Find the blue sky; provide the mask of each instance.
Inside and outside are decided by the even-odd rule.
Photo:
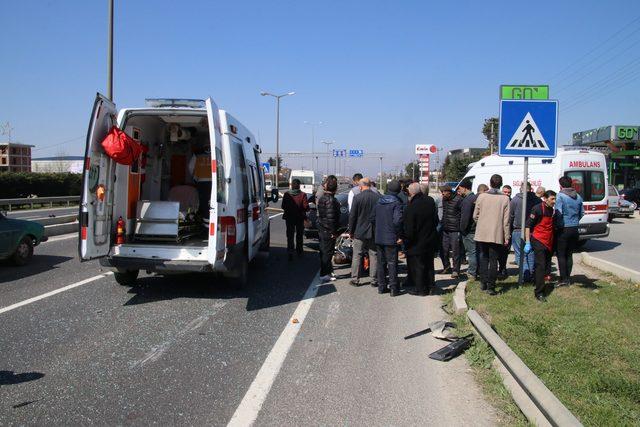
[[[296,91],[296,95],[281,100],[281,151],[311,151],[311,130],[303,121],[324,121],[316,132],[316,150],[322,139],[335,141],[335,147],[385,153],[384,168],[389,169],[411,160],[415,143],[430,143],[448,149],[487,144],[480,132],[484,118],[498,114],[498,86],[506,83],[549,84],[551,96],[560,102],[559,141],[568,143],[572,132],[609,124],[640,124],[640,37],[640,1],[461,1],[453,2],[417,1],[212,1],[116,0],[116,35],[114,97],[118,107],[142,106],[146,97],[213,97],[221,107],[233,113],[257,135],[266,152],[275,151],[275,100],[259,96],[261,89],[276,93]],[[5,0],[0,3],[0,55],[0,123],[11,122],[14,140],[38,146],[33,157],[82,154],[93,97],[106,87],[107,1],[65,1]],[[377,172],[377,160],[353,160],[346,171]],[[284,160],[293,167],[300,166],[300,160]]]

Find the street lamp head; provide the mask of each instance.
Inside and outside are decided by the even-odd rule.
[[[261,92],[260,93],[261,96],[265,96],[270,95],[266,92],[263,91]]]
[[[290,96],[291,95],[295,95],[296,92],[294,91],[290,92],[289,92],[286,94]]]

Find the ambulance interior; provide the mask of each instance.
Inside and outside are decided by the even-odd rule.
[[[208,203],[211,193],[211,183],[210,138],[206,114],[191,112],[187,114],[154,114],[141,112],[128,114],[124,127],[125,133],[149,148],[144,159],[131,166],[119,166],[116,180],[127,180],[126,196],[120,192],[116,192],[115,208],[121,212],[126,212],[127,224],[127,243],[140,244],[162,244],[206,247],[208,243],[209,215]],[[197,157],[206,158],[209,175],[208,180],[193,176]]]

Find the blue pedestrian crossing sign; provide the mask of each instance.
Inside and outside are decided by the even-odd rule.
[[[270,173],[270,163],[268,162],[264,162],[260,164],[263,168],[265,173],[268,174]]]
[[[535,157],[555,157],[557,152],[557,134],[558,102],[554,100],[502,100],[500,106],[499,156]]]

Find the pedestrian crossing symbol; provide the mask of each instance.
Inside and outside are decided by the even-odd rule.
[[[535,157],[555,157],[557,144],[557,101],[507,100],[501,100],[499,155],[504,156]]]
[[[541,133],[537,130],[537,126],[531,114],[527,112],[525,117],[508,143],[506,148],[521,150],[529,150],[527,149],[548,151],[548,146]]]

